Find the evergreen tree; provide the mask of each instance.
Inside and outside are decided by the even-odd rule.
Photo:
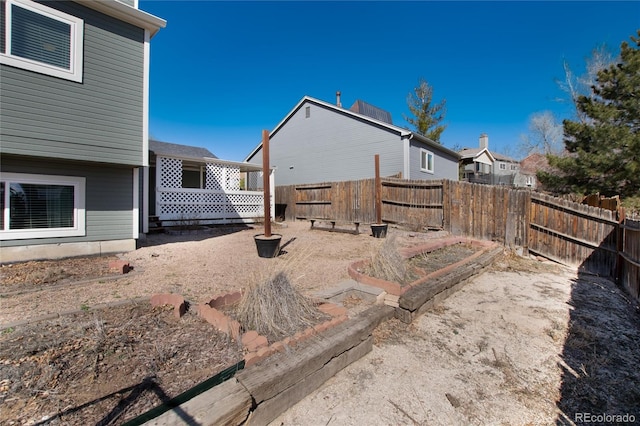
[[[433,100],[433,89],[424,78],[420,78],[418,86],[414,90],[414,92],[409,94],[407,98],[407,103],[412,117],[404,116],[404,119],[413,126],[415,132],[441,144],[440,137],[447,125],[440,125],[446,113],[446,98],[436,104],[432,104]]]
[[[580,96],[577,101],[577,107],[586,119],[579,121],[563,120],[566,156],[548,155],[549,163],[559,173],[539,172],[538,177],[545,187],[556,193],[579,193],[586,194],[599,192],[606,196],[634,197],[640,195],[640,29],[637,37],[630,37],[635,46],[622,42],[620,62],[600,71],[595,84],[592,88],[592,96]]]

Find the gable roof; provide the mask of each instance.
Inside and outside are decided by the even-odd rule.
[[[502,161],[506,162],[519,163],[519,161],[507,156],[501,154],[495,153],[490,152],[488,148],[466,148],[458,152],[462,159],[474,159],[480,156],[484,151],[491,157],[492,161]]]
[[[164,155],[195,159],[200,159],[205,157],[210,158],[219,158],[205,148],[162,142],[153,139],[149,139],[149,150],[156,155]]]
[[[356,119],[367,124],[381,128],[397,134],[401,137],[407,137],[410,139],[415,139],[430,146],[435,149],[442,151],[458,159],[460,158],[459,154],[432,140],[411,131],[360,113],[355,112],[350,109],[345,109],[336,105],[317,99],[305,95],[274,129],[268,134],[271,139],[286,123],[305,103],[309,103],[317,105],[333,111],[340,114]],[[262,142],[260,142],[243,161],[248,161],[262,148]]]
[[[521,161],[521,165],[520,169],[521,173],[526,174],[530,174],[534,175],[540,170],[547,171],[550,169],[548,160],[545,154],[537,153],[532,153]]]
[[[483,153],[486,153],[489,158],[494,162],[497,158],[486,148],[466,148],[458,152],[462,160],[469,159],[476,159],[482,156]]]

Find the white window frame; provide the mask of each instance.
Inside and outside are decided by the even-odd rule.
[[[85,196],[86,180],[84,177],[11,173],[0,173],[0,181],[4,182],[5,186],[3,219],[4,229],[0,229],[0,239],[5,240],[15,240],[22,239],[85,236],[86,232]],[[9,188],[11,183],[22,183],[48,185],[62,185],[74,187],[74,210],[73,214],[74,222],[74,227],[56,228],[46,228],[13,230],[9,229],[10,223],[10,192]]]
[[[499,169],[502,170],[506,170],[507,168],[506,169],[506,164],[502,162],[500,162],[499,165]]]
[[[83,76],[83,39],[84,23],[82,19],[29,0],[5,0],[5,52],[0,52],[0,63],[35,72],[77,82],[82,82]],[[12,5],[23,8],[32,12],[40,14],[48,18],[62,22],[70,26],[71,31],[70,46],[70,68],[68,69],[25,58],[11,54]]]
[[[420,170],[423,172],[434,174],[435,164],[435,156],[432,152],[422,148],[420,150]],[[428,158],[431,157],[431,168],[429,168],[429,162]],[[423,168],[423,159],[425,159],[425,165]]]

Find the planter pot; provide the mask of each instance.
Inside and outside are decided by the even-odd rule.
[[[385,238],[387,233],[388,224],[371,224],[371,228],[373,236],[376,238]]]
[[[274,258],[279,254],[280,250],[280,245],[282,236],[278,234],[273,234],[269,237],[264,236],[264,234],[259,234],[254,236],[255,241],[259,257],[268,258]]]

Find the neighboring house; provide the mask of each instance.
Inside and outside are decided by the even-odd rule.
[[[362,101],[356,101],[350,110],[341,107],[339,93],[337,104],[331,104],[305,95],[270,133],[270,166],[277,169],[277,185],[284,185],[343,181],[373,178],[375,174],[374,156],[380,154],[380,172],[382,176],[400,176],[406,179],[458,179],[458,154],[427,138],[391,124],[391,114]],[[248,163],[262,164],[262,145],[261,143],[245,158]]]
[[[546,155],[539,153],[531,154],[521,161],[519,171],[516,175],[514,181],[514,185],[518,187],[525,187],[533,189],[540,189],[540,184],[537,178],[537,171],[545,171],[549,169],[549,164]]]
[[[150,169],[148,175],[149,186],[144,186],[143,190],[148,189],[148,204],[142,211],[147,212],[142,219],[147,220],[151,216],[163,225],[200,225],[251,221],[264,216],[264,201],[263,191],[258,189],[257,182],[261,182],[262,166],[221,160],[208,150],[204,148],[162,142],[151,139],[149,143],[150,156]],[[146,233],[150,228],[146,221],[143,225]],[[273,198],[271,212],[276,212]],[[270,174],[271,186],[273,188],[273,173]]]
[[[0,34],[0,152],[1,156],[0,201],[3,213],[0,219],[0,262],[7,262],[126,251],[135,249],[140,230],[142,171],[148,164],[148,97],[150,40],[166,22],[137,8],[137,0],[59,1],[3,0],[0,4]]]
[[[494,185],[513,185],[520,166],[518,161],[509,157],[489,151],[489,142],[487,134],[481,134],[479,138],[479,148],[466,148],[458,152],[461,158],[460,163],[460,176],[461,180],[473,183],[489,184]]]

